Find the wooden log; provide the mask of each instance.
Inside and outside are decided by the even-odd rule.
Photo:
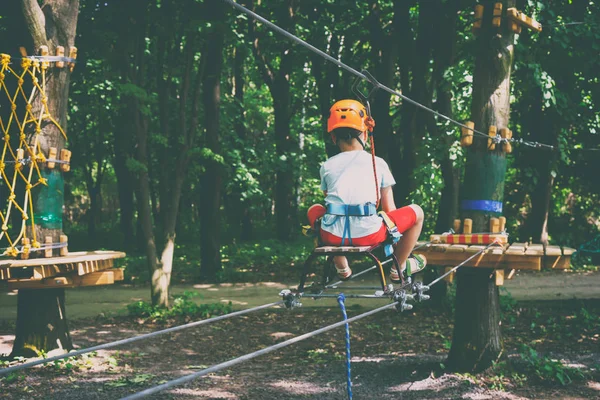
[[[65,244],[65,247],[61,247],[59,253],[61,257],[67,256],[68,254],[68,249],[67,245],[68,243],[68,239],[67,235],[60,235],[60,242],[61,244]]]
[[[497,218],[492,217],[491,219],[490,217],[490,232],[495,233],[499,233],[500,231],[499,225],[500,227],[499,219]]]
[[[493,16],[492,20],[492,24],[495,28],[499,28],[501,26],[502,14],[502,10],[503,6],[502,3],[498,2],[494,4]]]
[[[474,16],[474,20],[472,28],[472,33],[477,34],[481,28],[484,10],[484,6],[478,3],[475,7]]]
[[[66,149],[61,149],[60,156],[60,160],[66,162],[61,164],[60,163],[60,167],[63,172],[66,172],[70,171],[70,165],[71,151],[70,151]]]
[[[29,257],[31,247],[30,240],[29,238],[23,238],[21,242],[22,243],[23,249],[21,255],[21,259],[28,259]]]
[[[459,233],[460,231],[461,224],[461,220],[459,219],[454,219],[453,224],[453,229],[455,233]]]
[[[505,276],[504,269],[499,269],[494,271],[495,281],[496,286],[503,286],[504,284],[504,278]]]
[[[507,277],[505,278],[509,280],[513,279],[514,276],[516,272],[516,269],[511,269]]]
[[[472,223],[473,223],[472,219],[468,218],[465,218],[463,222],[463,233],[466,234],[470,234],[472,231]]]
[[[506,128],[501,128],[500,133],[501,137],[505,139],[511,139],[512,137],[512,131]],[[505,140],[502,144],[503,148],[503,151],[507,153],[511,153],[512,151],[512,146],[510,142],[506,141]]]
[[[499,228],[500,232],[504,232],[505,231],[506,223],[506,218],[502,216],[498,218],[499,220]]]
[[[77,58],[77,48],[73,46],[71,46],[69,52],[69,57],[75,59]],[[75,64],[74,62],[70,62],[68,63],[69,69],[69,71],[72,72],[75,66]]]
[[[57,148],[55,147],[50,147],[48,156],[48,160],[56,160],[57,158]],[[54,161],[48,161],[47,164],[47,168],[50,169],[54,169],[54,168],[56,164]]]
[[[466,147],[470,146],[473,142],[473,138],[474,132],[473,133],[474,126],[475,126],[473,121],[467,121],[463,124],[469,128],[461,127],[461,145],[462,147]]]
[[[460,253],[465,252],[465,251],[468,246],[468,245],[457,244],[453,244],[446,249],[446,252],[452,252],[456,253],[456,252]]]
[[[493,151],[491,150],[495,150],[496,145],[495,147],[494,139],[495,139],[497,134],[497,130],[496,126],[493,126],[493,125],[489,127],[488,134],[489,135],[488,142],[488,150]]]
[[[512,7],[507,9],[507,16],[509,20],[519,25],[520,26],[524,26],[537,32],[542,32],[542,25],[528,16],[519,11],[515,8]]]
[[[57,46],[56,49],[56,56],[60,57],[64,57],[65,53],[65,51],[64,46]],[[58,68],[63,68],[65,64],[64,61],[58,61],[54,64]]]
[[[45,245],[44,254],[46,258],[50,258],[53,257],[53,250],[51,247],[53,243],[53,241],[52,236],[46,236],[45,239]]]
[[[39,50],[39,54],[42,56],[47,56],[49,55],[49,51],[48,46],[42,45],[44,46],[40,46]],[[42,61],[41,64],[42,69],[44,69],[48,68],[50,63],[47,61]]]

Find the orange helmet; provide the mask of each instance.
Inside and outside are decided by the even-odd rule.
[[[355,100],[348,100],[341,100],[333,104],[330,110],[327,127],[327,132],[329,133],[334,129],[343,127],[352,128],[363,132],[369,128],[365,122],[368,118],[366,108],[359,102]]]

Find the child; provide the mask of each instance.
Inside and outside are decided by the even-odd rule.
[[[395,181],[386,162],[381,158],[375,157],[375,172],[371,155],[364,151],[364,144],[368,137],[368,131],[372,131],[374,122],[362,104],[354,100],[340,100],[331,107],[328,122],[328,130],[334,143],[338,145],[341,153],[330,158],[320,168],[321,188],[324,192],[326,207],[315,205],[309,209],[309,220],[312,227],[317,218],[322,217],[320,232],[322,242],[326,245],[370,246],[384,242],[387,238],[387,229],[382,219],[376,214],[377,201],[380,197],[382,209],[396,225],[399,232],[403,234],[393,251],[401,267],[400,273],[406,274],[406,268],[410,268],[411,274],[425,269],[426,261],[424,255],[410,255],[421,232],[424,216],[422,209],[417,205],[411,205],[397,209],[394,202],[392,187]],[[334,263],[339,276],[343,281],[351,277],[352,271],[345,256],[335,256]],[[401,279],[394,265],[391,270],[390,277],[392,281],[397,282]],[[376,186],[374,174],[378,177]]]

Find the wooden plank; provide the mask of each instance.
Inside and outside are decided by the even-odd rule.
[[[546,249],[546,256],[561,256],[562,254],[562,252],[559,246],[547,246]]]
[[[495,281],[496,286],[503,286],[504,284],[504,271],[503,269],[501,270],[496,270],[494,271]]]
[[[115,271],[108,270],[90,273],[82,276],[75,275],[55,277],[39,280],[28,279],[12,280],[8,280],[8,286],[10,290],[21,289],[36,289],[61,288],[71,288],[81,286],[93,286],[113,284],[115,280]],[[119,278],[121,277],[122,271],[117,273]]]
[[[542,245],[532,245],[525,250],[525,254],[528,255],[544,256],[544,250]]]
[[[313,250],[314,253],[321,253],[340,252],[355,253],[364,252],[372,248],[372,246],[363,246],[359,247],[347,246],[342,246],[338,247],[334,246],[321,246],[323,247],[318,247]]]
[[[448,247],[450,247],[450,245],[448,244],[432,244],[428,250],[436,252],[445,252]]]
[[[114,280],[115,281],[120,281],[124,280],[124,268],[113,268],[105,271],[109,272],[107,271],[113,272]]]
[[[482,253],[470,260],[465,265],[471,267],[503,269],[541,270],[541,257],[533,256],[502,254]],[[461,253],[454,253],[431,251],[425,252],[429,265],[440,265],[459,264],[467,259],[468,255]]]
[[[0,267],[6,266],[11,267],[23,267],[47,265],[55,265],[98,260],[123,258],[127,255],[123,252],[111,251],[95,251],[91,252],[70,252],[68,256],[62,257],[40,258],[35,259],[17,260],[9,259],[0,261]]]
[[[535,31],[540,32],[542,31],[542,26],[540,23],[519,11],[515,8],[512,7],[507,9],[507,16],[511,22],[527,27]]]
[[[506,278],[506,279],[510,280],[513,279],[514,276],[517,270],[515,269],[511,269]]]
[[[470,253],[476,253],[484,249],[485,249],[486,246],[480,245],[470,245],[472,246],[468,246],[465,250],[465,252]],[[491,248],[487,250],[489,251]]]
[[[457,245],[452,245],[447,248],[446,251],[446,252],[450,252],[463,253],[469,247],[468,245],[464,245],[456,244]]]
[[[520,255],[524,255],[525,251],[525,247],[521,246],[523,245],[519,243],[512,243],[508,249],[506,249],[505,254]]]
[[[576,249],[571,248],[567,247],[563,247],[562,249],[564,257],[565,256],[571,256],[575,251],[576,253]]]

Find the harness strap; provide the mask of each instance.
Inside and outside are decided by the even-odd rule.
[[[341,216],[371,216],[377,214],[376,206],[372,203],[358,204],[341,204],[327,203],[327,214]]]
[[[389,257],[393,252],[393,245],[398,242],[402,235],[398,230],[396,225],[392,219],[384,211],[380,211],[378,214],[382,219],[386,227],[388,234],[388,243],[384,246],[384,250],[387,257]]]
[[[371,216],[377,214],[376,206],[372,203],[358,204],[340,204],[328,203],[326,206],[328,215],[341,216],[345,217],[344,229],[341,241],[341,245],[345,244],[346,238],[348,241],[348,245],[352,246],[352,239],[350,227],[350,216]]]

